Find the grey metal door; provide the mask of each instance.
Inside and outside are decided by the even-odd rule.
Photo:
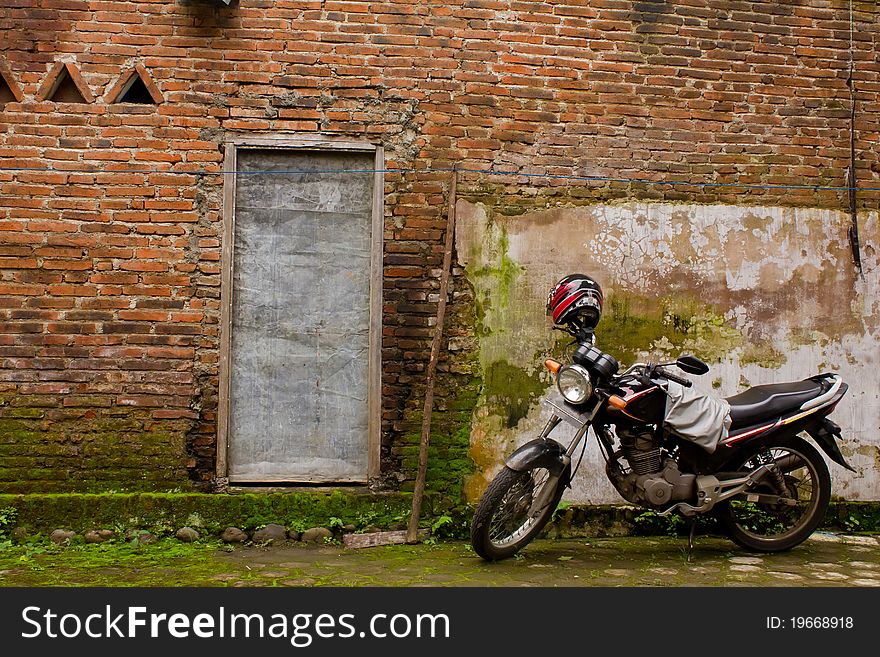
[[[228,475],[231,482],[358,482],[367,480],[371,464],[371,345],[377,336],[371,336],[371,274],[376,263],[371,260],[374,242],[374,153],[247,148],[236,152],[234,239],[232,261],[231,345],[228,366]]]

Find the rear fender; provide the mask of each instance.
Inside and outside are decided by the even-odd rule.
[[[560,444],[552,440],[538,438],[525,444],[510,454],[506,461],[506,466],[515,471],[521,472],[536,467],[545,467],[555,476],[560,476],[569,464],[563,448]]]
[[[841,452],[836,441],[841,439],[841,431],[840,427],[830,420],[825,418],[819,422],[806,429],[807,432],[824,451],[832,461],[853,472],[857,472],[854,468],[848,464]]]

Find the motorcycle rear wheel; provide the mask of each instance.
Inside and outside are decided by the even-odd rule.
[[[549,521],[561,498],[568,480],[568,469],[558,479],[554,479],[546,468],[536,467],[523,471],[515,471],[506,466],[492,481],[478,503],[471,526],[471,544],[475,552],[484,559],[492,561],[511,557],[529,543]],[[543,496],[545,486],[555,486],[555,490],[549,492],[549,501],[540,510],[533,507]]]
[[[740,456],[737,471],[748,472],[760,466],[762,462],[789,463],[782,469],[787,496],[797,501],[794,506],[749,502],[745,500],[729,500],[719,510],[718,516],[731,539],[741,547],[755,552],[777,552],[791,549],[808,538],[823,519],[830,500],[831,484],[827,465],[817,450],[801,437],[791,437],[756,447]],[[765,477],[750,492],[775,494],[779,493]]]

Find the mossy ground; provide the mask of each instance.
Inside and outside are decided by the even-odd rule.
[[[466,538],[470,516],[465,512],[423,517],[422,524],[432,528],[434,536],[423,544],[389,546],[359,550],[344,550],[337,539],[317,547],[295,542],[266,546],[250,544],[229,546],[220,542],[210,528],[226,524],[232,517],[212,515],[212,506],[192,507],[193,502],[224,497],[220,496],[185,496],[175,515],[163,515],[167,504],[180,499],[152,496],[147,502],[124,494],[111,501],[95,495],[54,496],[55,509],[79,509],[80,515],[58,526],[99,528],[98,516],[125,506],[94,506],[98,501],[132,504],[161,511],[150,525],[142,515],[140,525],[161,533],[158,542],[143,544],[121,540],[123,521],[108,524],[117,530],[115,539],[99,544],[86,544],[79,535],[62,547],[49,542],[46,531],[34,531],[27,521],[40,502],[54,522],[47,495],[18,508],[0,504],[0,586],[499,586],[530,585],[542,586],[693,585],[821,585],[825,584],[880,585],[880,540],[870,535],[840,537],[818,533],[802,546],[781,555],[748,556],[725,539],[712,536],[714,528],[701,522],[695,560],[689,564],[684,558],[684,522],[656,517],[632,507],[560,507],[545,534],[557,540],[538,540],[515,558],[496,565],[480,561],[461,539]],[[406,514],[385,499],[375,506],[376,496],[365,495],[355,502],[339,493],[318,494],[317,500],[290,495],[280,503],[276,495],[229,496],[253,514],[234,524],[245,526],[280,520],[279,508],[333,512],[363,525],[403,518]],[[878,504],[835,502],[827,514],[824,527],[854,532],[880,532]],[[186,511],[188,524],[202,524],[202,540],[184,544],[168,535]],[[328,523],[326,516],[299,516],[298,522]],[[13,531],[15,527],[26,530],[23,536]]]
[[[217,543],[183,544],[168,540],[138,548],[122,542],[64,547],[41,545],[15,546],[0,550],[0,586],[210,586],[259,587],[284,586],[481,586],[880,586],[880,542],[876,537],[818,534],[800,546],[782,554],[756,555],[743,552],[726,539],[699,535],[690,563],[686,554],[686,541],[679,537],[624,537],[591,539],[537,540],[514,558],[495,563],[483,562],[462,542],[389,546],[348,551],[337,545],[306,547],[301,544],[268,547],[244,546],[225,551]]]
[[[152,544],[139,545],[118,541],[96,544],[75,543],[67,546],[60,546],[41,540],[18,546],[7,546],[0,550],[0,585],[31,586],[201,586],[217,585],[216,575],[228,572],[228,567],[216,558],[222,545],[218,542],[187,544],[168,538]],[[246,580],[247,571],[238,574]]]

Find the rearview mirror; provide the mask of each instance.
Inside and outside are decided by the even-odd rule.
[[[676,360],[676,364],[679,368],[686,372],[693,374],[700,375],[707,373],[709,370],[709,366],[704,362],[698,358],[692,355],[685,355]]]

